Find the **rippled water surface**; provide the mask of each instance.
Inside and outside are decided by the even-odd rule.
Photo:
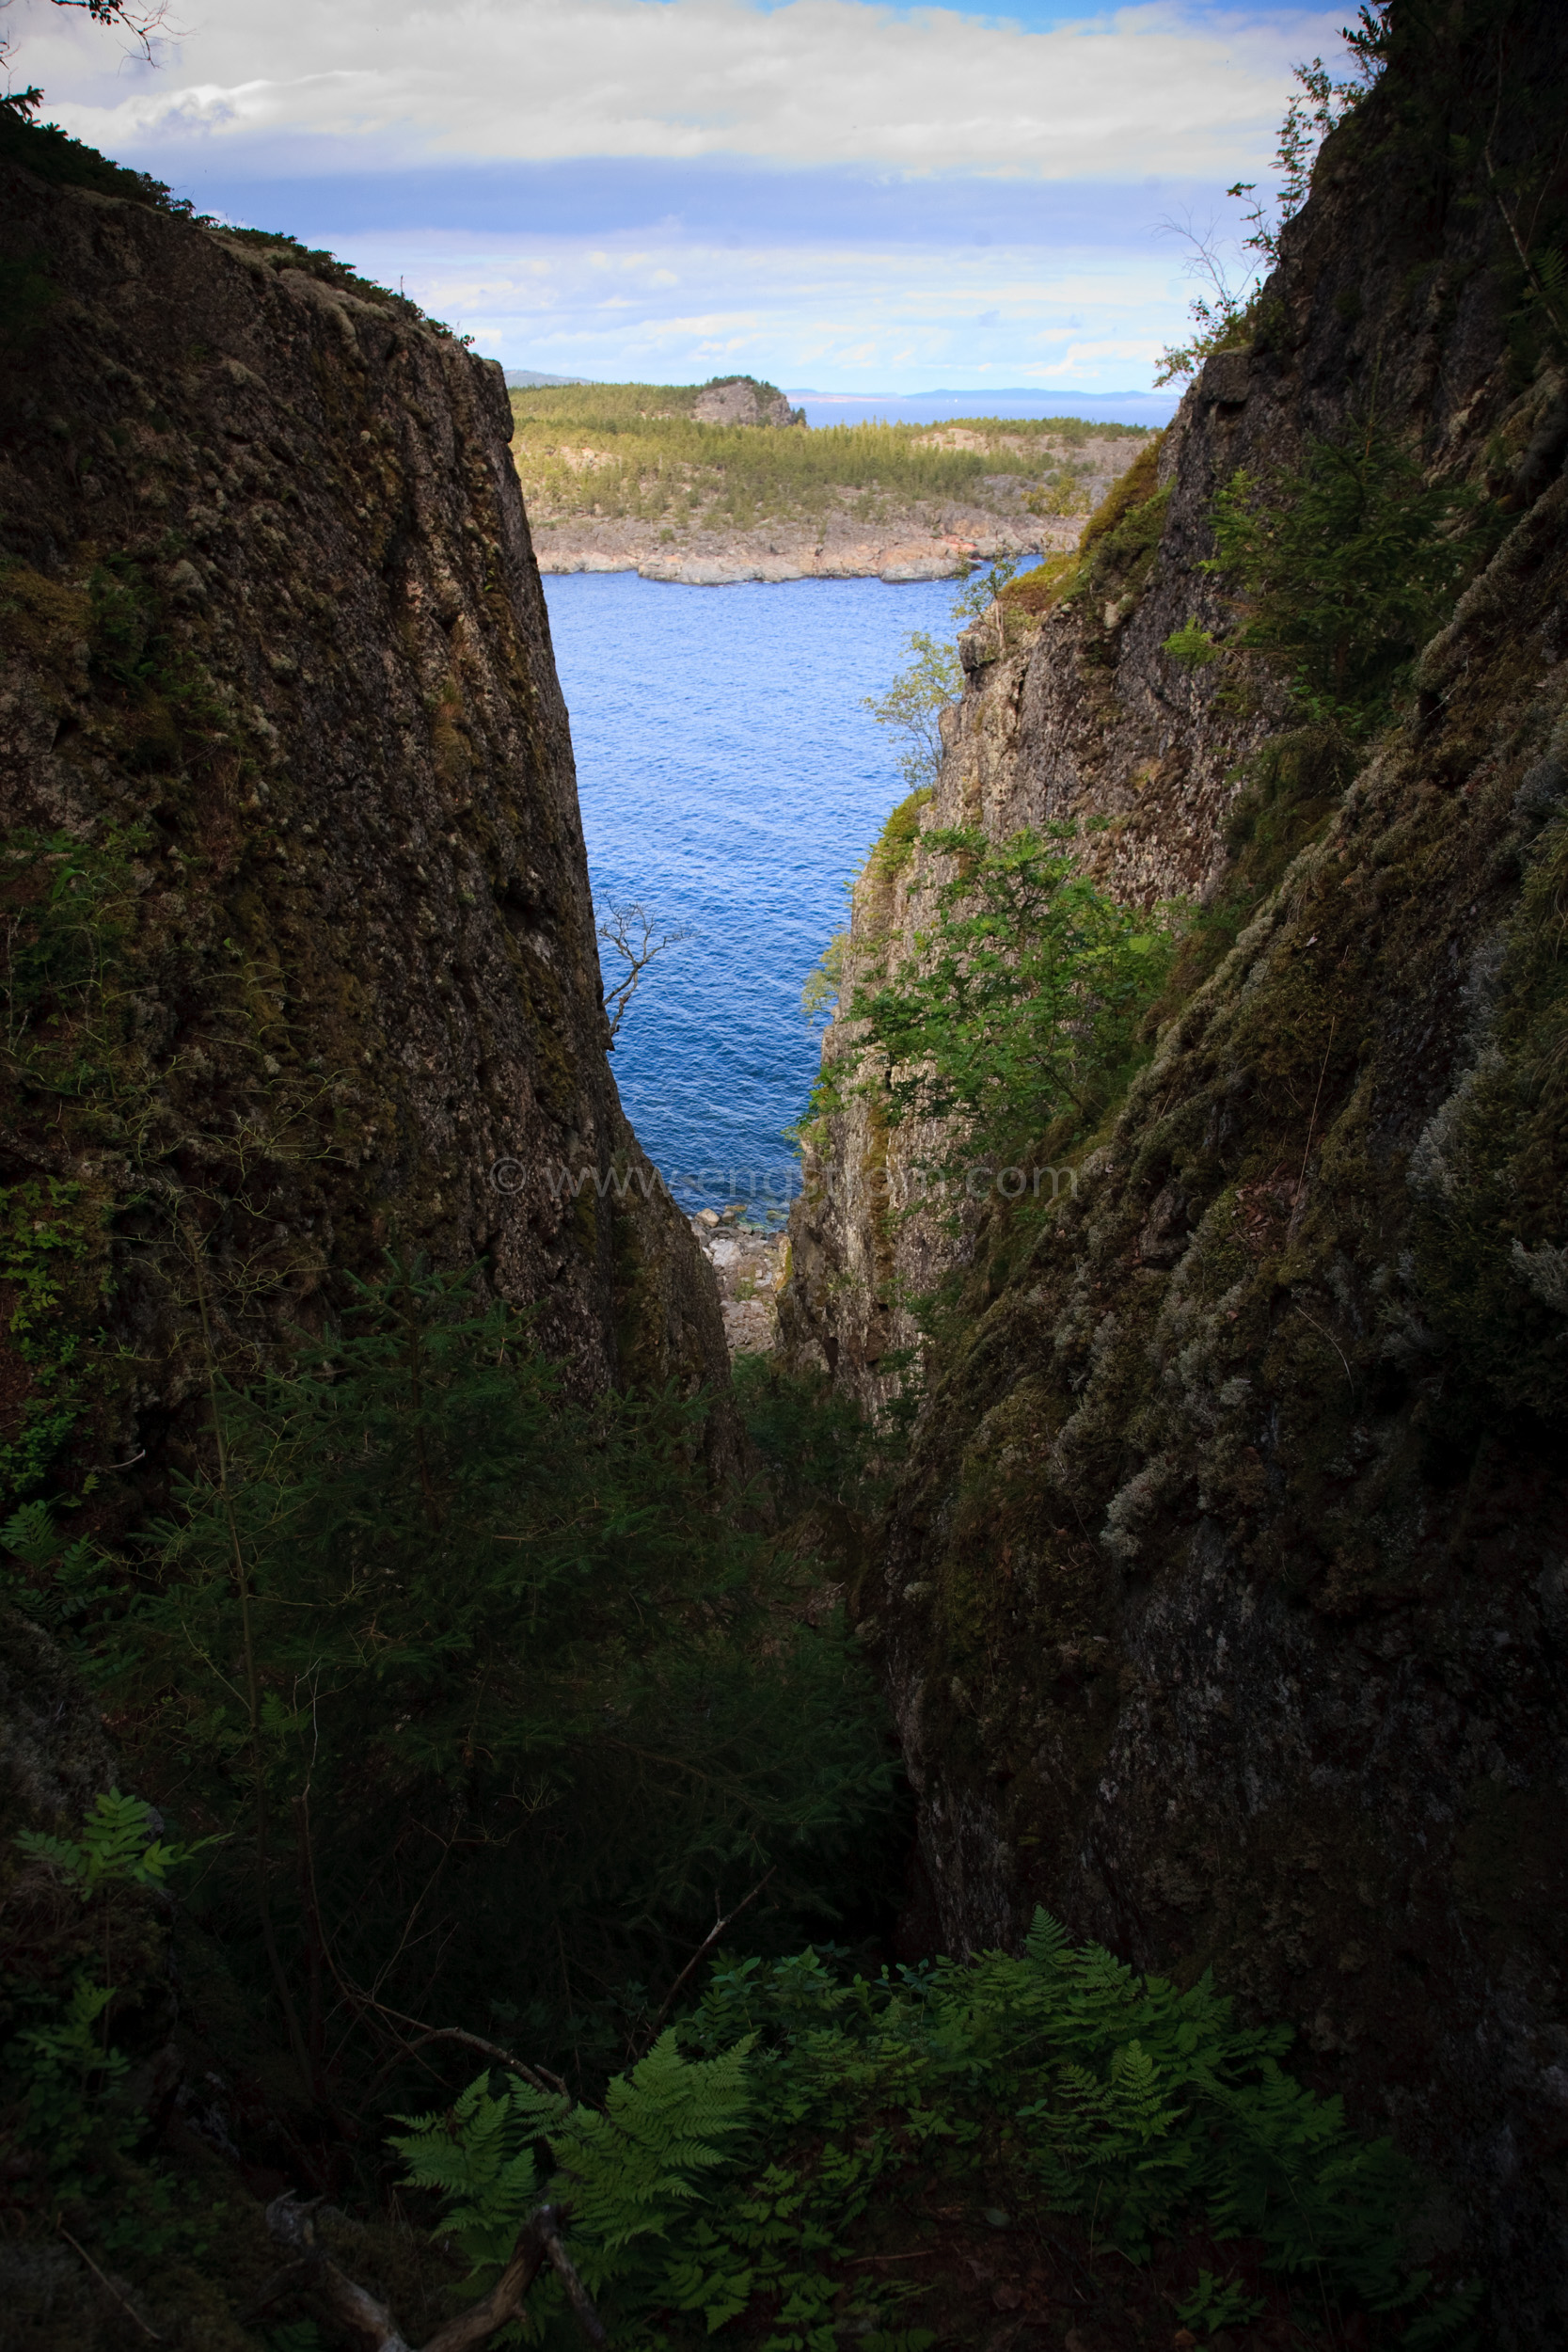
[[[757,1200],[786,1198],[796,1163],[784,1131],[800,1116],[816,1066],[816,1039],[800,1013],[800,986],[830,936],[847,919],[844,888],[902,791],[893,744],[860,705],[901,667],[911,629],[951,637],[952,581],[889,587],[875,580],[687,588],[620,574],[555,576],[545,581],[555,651],[571,719],[592,881],[597,904],[635,898],[694,933],[652,967],[619,1035],[613,1064],[623,1101],[644,1146],[686,1205],[750,1190]]]

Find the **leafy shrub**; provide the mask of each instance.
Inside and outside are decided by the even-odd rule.
[[[921,816],[933,800],[933,787],[919,787],[892,809],[869,855],[865,872],[878,882],[888,884],[908,866],[921,834]]]
[[[913,631],[907,641],[913,659],[881,697],[863,697],[863,704],[879,724],[904,739],[904,747],[898,757],[899,771],[912,794],[931,787],[942,765],[942,747],[940,724],[941,713],[958,699],[963,690],[963,675],[956,652],[923,631]]]
[[[1480,494],[1462,484],[1426,481],[1415,457],[1376,427],[1359,429],[1341,441],[1315,441],[1299,469],[1265,479],[1240,470],[1219,494],[1212,510],[1217,552],[1205,568],[1236,580],[1242,623],[1230,643],[1259,654],[1288,678],[1298,706],[1313,723],[1336,727],[1354,740],[1386,720],[1409,678],[1415,654],[1447,617],[1461,588],[1496,544],[1497,519]]]
[[[846,2268],[857,2222],[915,2169],[983,2205],[1004,2189],[1013,2211],[1081,2215],[1131,2263],[1147,2261],[1154,2237],[1188,2227],[1262,2245],[1265,2268],[1300,2283],[1306,2306],[1405,2313],[1417,2306],[1433,2343],[1464,2306],[1433,2312],[1429,2279],[1407,2265],[1402,2229],[1420,2185],[1387,2139],[1366,2143],[1347,2128],[1339,2103],[1305,2090],[1280,2065],[1290,2029],[1242,2027],[1207,1976],[1186,1992],[1122,1966],[1099,1947],[1077,1947],[1040,1912],[1023,1951],[842,1980],[816,1952],[720,1968],[694,2012],[611,2089],[603,2110],[574,2108],[519,2082],[498,2091],[482,2076],[449,2112],[417,2117],[395,2141],[414,2181],[447,2201],[439,2233],[453,2232],[473,2263],[472,2293],[491,2284],[531,2204],[543,2189],[569,2207],[571,2249],[619,2344],[678,2344],[738,2318],[784,2352],[885,2326],[897,2292]],[[529,2309],[530,2341],[567,2342],[559,2295],[546,2285]],[[1209,2325],[1241,2317],[1240,2296],[1209,2274],[1199,2295]]]
[[[97,1796],[75,1837],[24,1831],[12,1843],[33,1868],[31,1887],[13,1881],[7,1890],[11,1963],[0,1984],[0,2133],[16,2153],[8,2169],[9,2191],[24,2226],[43,2208],[51,2226],[63,2202],[89,2206],[102,2243],[167,2250],[191,2233],[177,2214],[175,2186],[162,2172],[134,2160],[147,2123],[131,2098],[131,2057],[116,2037],[147,1984],[150,1948],[145,1904],[135,1899],[166,1888],[168,1876],[200,1849],[168,1843],[150,1806],[115,1788]],[[73,1896],[63,1915],[29,1898],[41,1879]]]
[[[955,870],[940,882],[923,873],[910,888],[931,908],[909,952],[891,947],[882,973],[856,988],[850,1011],[861,1030],[860,1066],[877,1065],[890,1120],[958,1118],[980,1148],[1004,1148],[1037,1134],[1065,1109],[1087,1118],[1100,1090],[1128,1058],[1138,1017],[1161,982],[1172,940],[1166,926],[1098,892],[1061,851],[1028,829],[997,847],[978,829],[934,829],[921,836],[927,855],[952,861]]]
[[[474,1305],[466,1279],[400,1265],[297,1367],[243,1393],[215,1388],[221,1459],[181,1487],[179,1514],[155,1531],[128,1615],[103,1634],[101,1667],[151,1771],[177,1759],[185,1804],[229,1836],[203,1883],[203,1901],[237,1968],[272,1991],[307,2083],[327,2098],[326,2051],[348,2034],[350,2056],[329,2096],[351,2100],[379,2037],[377,2003],[483,2029],[496,2017],[591,2068],[624,2003],[637,2015],[650,1970],[666,1983],[717,1915],[767,1874],[779,1920],[817,1906],[886,1807],[890,1771],[868,1679],[839,1619],[805,1621],[806,1569],[716,1509],[701,1454],[703,1407],[668,1394],[573,1403],[512,1310]]]
[[[1155,432],[1094,510],[1081,533],[1077,551],[1052,556],[1036,568],[1010,580],[1003,591],[1005,608],[1037,615],[1079,597],[1137,596],[1148,579],[1164,529],[1171,490],[1158,487],[1158,459],[1164,435]]]
[[[1192,670],[1201,669],[1220,658],[1222,650],[1210,632],[1191,617],[1184,627],[1171,633],[1164,642],[1161,650],[1182,667]]]

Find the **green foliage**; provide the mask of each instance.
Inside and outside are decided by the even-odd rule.
[[[976,448],[947,447],[930,427],[876,422],[813,429],[703,424],[690,416],[700,387],[586,384],[514,389],[515,464],[531,514],[601,514],[743,528],[768,517],[820,517],[853,491],[861,494],[855,513],[873,523],[883,502],[950,501],[983,496],[986,477],[1031,471],[1091,436],[1102,440],[1140,435],[1146,429],[1062,418],[1037,420],[981,418],[948,421],[942,432],[960,428],[982,444]]]
[[[190,202],[172,199],[167,186],[150,176],[118,165],[53,124],[31,121],[16,107],[0,105],[0,165],[18,165],[50,184],[84,185],[100,193],[150,205],[154,209],[190,215]]]
[[[861,1499],[871,1449],[871,1432],[852,1400],[820,1375],[784,1373],[776,1355],[738,1358],[733,1372],[736,1396],[750,1438],[767,1465],[769,1484],[782,1509],[790,1515],[824,1502],[851,1505]]]
[[[1383,69],[1382,36],[1387,0],[1360,10],[1360,29],[1341,32],[1353,58],[1350,77],[1336,82],[1320,56],[1292,68],[1296,85],[1277,136],[1274,161],[1279,177],[1274,197],[1247,207],[1239,255],[1214,226],[1200,233],[1188,223],[1165,222],[1166,232],[1179,235],[1188,247],[1187,276],[1208,289],[1191,304],[1193,332],[1186,343],[1165,349],[1154,383],[1161,385],[1193,376],[1210,355],[1252,344],[1264,317],[1262,278],[1278,262],[1281,234],[1307,199],[1314,163],[1323,143],[1361,102]],[[1255,194],[1255,183],[1237,183],[1226,193],[1238,201]]]
[[[647,1976],[668,1982],[721,1909],[769,1872],[780,1918],[816,1905],[887,1803],[888,1771],[869,1681],[839,1619],[805,1621],[806,1570],[717,1511],[701,1459],[703,1407],[668,1394],[573,1403],[510,1309],[473,1304],[466,1279],[398,1264],[318,1350],[246,1393],[217,1390],[225,1461],[182,1486],[179,1514],[156,1531],[129,1616],[104,1631],[101,1670],[137,1724],[140,1755],[178,1770],[189,1804],[230,1836],[203,1893],[237,1966],[272,1984],[287,2018],[290,1982],[309,1983],[318,2024],[294,2020],[295,2060],[319,2075],[327,2043],[365,2018],[353,1986],[421,2015],[435,2003],[480,2026],[504,2014],[561,2056],[591,2067],[623,2001],[636,2013]],[[345,2098],[369,2055],[351,2036]]]
[[[895,2320],[899,2290],[847,2264],[855,2226],[912,2172],[989,2211],[1003,2183],[1010,2214],[1082,2216],[1131,2263],[1146,2262],[1156,2236],[1188,2228],[1262,2244],[1267,2269],[1299,2282],[1310,2307],[1409,2313],[1448,2322],[1403,2255],[1403,2225],[1420,2184],[1388,2141],[1363,2142],[1347,2128],[1339,2103],[1306,2091],[1279,2066],[1290,2030],[1243,2027],[1207,1977],[1186,1991],[1129,1970],[1098,1947],[1073,1947],[1055,1922],[1038,1913],[1024,1952],[843,1980],[816,1952],[720,1966],[694,2012],[610,2090],[603,2110],[574,2109],[516,2083],[497,2094],[483,2077],[447,2114],[420,2116],[395,2140],[414,2183],[439,2190],[474,2265],[471,2292],[491,2284],[541,2184],[532,2150],[547,2147],[554,2169],[546,2193],[568,2206],[571,2248],[616,2342],[631,2346],[699,2341],[698,2330],[739,2319],[779,2352],[807,2352]],[[1237,2287],[1206,2273],[1188,2309],[1194,2325],[1234,2325],[1250,2312]],[[565,2343],[561,2301],[546,2291],[530,2307],[529,2341]]]
[[[130,2063],[124,2052],[109,2045],[104,2014],[115,1994],[83,1973],[61,2001],[35,1994],[26,2006],[48,2020],[18,2030],[7,2047],[3,2090],[20,2144],[45,2152],[50,2175],[61,2189],[81,2191],[84,2161],[94,2178],[134,2145],[138,2128],[122,2097]]]
[[[1029,571],[1018,574],[1009,581],[1006,594],[1006,603],[1008,609],[1037,614],[1045,612],[1057,602],[1076,574],[1078,558],[1074,550],[1064,550],[1049,557]]]
[[[951,617],[966,625],[983,617],[1005,592],[1018,572],[1017,558],[1000,556],[984,566],[974,566],[950,609]],[[955,692],[962,692],[962,675],[959,668]]]
[[[1205,568],[1237,581],[1242,624],[1230,643],[1261,655],[1287,677],[1306,717],[1356,740],[1387,719],[1409,678],[1415,654],[1446,618],[1461,588],[1496,544],[1497,520],[1478,493],[1461,484],[1426,481],[1414,456],[1373,424],[1338,440],[1312,443],[1300,469],[1265,479],[1240,470],[1217,497],[1212,512],[1217,552]]]
[[[89,1248],[77,1208],[80,1185],[47,1177],[0,1189],[0,1279],[8,1292],[4,1326],[27,1384],[8,1434],[0,1443],[0,1500],[25,1496],[40,1484],[76,1423],[81,1403],[77,1338],[59,1319],[60,1304]],[[24,1557],[24,1540],[37,1551],[42,1530],[13,1517],[0,1535],[11,1552]],[[54,1588],[57,1599],[80,1589],[83,1563],[74,1554]],[[48,1569],[54,1557],[27,1560],[27,1565]],[[35,1607],[20,1587],[8,1595]],[[0,1579],[8,1589],[15,1581],[0,1566]]]
[[[1147,582],[1163,532],[1171,490],[1158,486],[1158,462],[1163,434],[1151,434],[1131,466],[1114,483],[1084,526],[1077,551],[1058,553],[1029,572],[1011,579],[1003,592],[1004,610],[1040,615],[1058,604],[1080,599],[1135,598]]]
[[[62,833],[47,836],[17,829],[8,841],[0,885],[0,941],[6,990],[5,1059],[18,1083],[53,1091],[74,1091],[97,1073],[104,1041],[83,1035],[83,1016],[111,998],[136,917],[135,854],[147,845],[144,828],[104,829],[88,841]]]
[[[921,834],[921,814],[932,803],[934,787],[927,786],[917,787],[891,811],[869,855],[865,871],[874,881],[889,885],[909,864]]]
[[[1200,2268],[1197,2286],[1177,2308],[1177,2315],[1184,2327],[1206,2333],[1245,2325],[1259,2315],[1265,2307],[1260,2299],[1248,2297],[1240,2282],[1233,2277],[1222,2280],[1206,2268]]]
[[[138,1887],[161,1887],[169,1872],[215,1841],[209,1838],[188,1846],[167,1845],[156,1834],[158,1824],[152,1808],[138,1799],[113,1789],[99,1794],[77,1839],[64,1840],[37,1831],[19,1834],[15,1844],[31,1859],[44,1864],[73,1888],[84,1901],[90,1900],[105,1883],[119,1882]]]
[[[14,1880],[7,1893],[12,1926],[12,1967],[0,1981],[8,2033],[0,2042],[0,2132],[24,2153],[13,2177],[32,2181],[55,2211],[64,2201],[91,2204],[102,2243],[166,2250],[189,2239],[192,2224],[178,2214],[174,2185],[132,2158],[146,2123],[130,2096],[131,2059],[115,2039],[116,2013],[126,2006],[119,1987],[97,1979],[128,1964],[133,1997],[146,1963],[145,1905],[135,1899],[166,1889],[168,1876],[201,1849],[163,1841],[150,1806],[116,1789],[99,1794],[74,1838],[24,1831],[12,1841],[22,1855],[76,1894],[81,1910],[61,1932],[56,1909],[50,1934]],[[99,1958],[91,1967],[81,1964],[81,1954],[95,1948]]]
[[[980,1150],[1020,1146],[1068,1108],[1084,1118],[1132,1052],[1137,1019],[1163,979],[1173,944],[1168,926],[1113,901],[1081,875],[1062,851],[1028,829],[997,847],[978,829],[943,829],[923,834],[926,856],[952,863],[942,882],[923,870],[910,889],[930,911],[909,953],[890,946],[881,971],[856,989],[850,1011],[861,1030],[861,1067],[882,1088],[890,1120],[960,1118]]]
[[[848,929],[834,933],[803,984],[801,994],[802,1010],[808,1021],[832,1018],[842,984],[850,937]]]
[[[1195,671],[1207,666],[1219,658],[1223,649],[1216,644],[1210,632],[1190,617],[1184,627],[1171,633],[1163,644],[1161,650],[1182,667]]]
[[[907,640],[913,658],[881,697],[863,697],[863,706],[880,724],[904,740],[897,766],[911,794],[933,785],[942,763],[941,714],[961,696],[964,677],[956,651],[923,631],[913,631]]]

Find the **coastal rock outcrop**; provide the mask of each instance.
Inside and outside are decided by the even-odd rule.
[[[539,1341],[584,1389],[635,1374],[690,1384],[724,1373],[725,1346],[711,1274],[626,1125],[605,1055],[608,1039],[567,723],[510,442],[502,372],[324,256],[83,186],[55,184],[5,163],[0,251],[22,296],[1,359],[0,788],[11,990],[2,1154],[11,1219],[5,1371],[4,1437],[16,1468],[73,1446],[83,1461],[162,1472],[212,1352],[245,1377],[394,1250],[481,1269],[493,1291],[532,1310]]]
[[[775,428],[805,425],[804,410],[792,406],[784,393],[747,376],[717,380],[699,391],[690,412],[696,422]]]
[[[1561,347],[1552,332],[1520,341],[1531,301],[1495,189],[1528,185],[1555,206],[1568,25],[1540,6],[1514,12],[1507,40],[1451,23],[1392,39],[1384,79],[1324,150],[1261,307],[1257,342],[1209,360],[1126,516],[1123,570],[1106,596],[1003,608],[963,645],[969,682],[925,825],[1076,823],[1075,856],[1123,898],[1196,899],[1214,950],[1112,1119],[1051,1185],[1014,1208],[988,1183],[954,1215],[906,1212],[943,1138],[890,1125],[875,1080],[816,1129],[782,1309],[785,1343],[871,1407],[908,1388],[912,1350],[926,1385],[858,1613],[898,1713],[942,1942],[955,1950],[1017,1941],[1037,1901],[1137,1965],[1192,1979],[1208,1966],[1257,2013],[1297,2023],[1306,2065],[1443,2183],[1427,2242],[1487,2272],[1491,2344],[1546,2345],[1568,2312],[1568,2239],[1556,2187],[1565,2141],[1564,1734],[1568,1198],[1557,937],[1568,846],[1568,516]],[[1213,492],[1243,468],[1262,476],[1374,420],[1440,476],[1486,486],[1506,536],[1418,668],[1416,703],[1341,788],[1326,789],[1267,673],[1183,667],[1161,650],[1188,623],[1221,642],[1235,621],[1209,559]],[[910,937],[918,839],[872,864],[857,896],[846,991],[889,935]],[[848,1024],[828,1033],[830,1070],[854,1057]]]

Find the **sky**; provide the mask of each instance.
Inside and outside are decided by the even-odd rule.
[[[1224,189],[1240,178],[1263,182],[1297,59],[1342,56],[1336,31],[1349,10],[1178,0],[1086,15],[1045,0],[1002,12],[847,0],[172,0],[150,61],[126,38],[44,0],[8,0],[11,83],[43,86],[46,116],[117,159],[152,172],[206,213],[293,235],[404,291],[510,366],[601,378],[689,382],[735,372],[840,395],[994,386],[1102,393],[1148,390],[1164,345],[1180,339],[1191,295],[1182,240],[1164,224],[1235,221]]]

